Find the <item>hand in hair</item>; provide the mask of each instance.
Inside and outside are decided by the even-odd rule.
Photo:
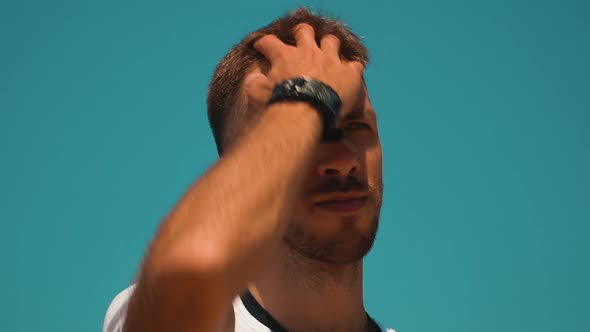
[[[250,74],[245,78],[244,83],[244,88],[247,96],[249,108],[259,111],[263,111],[266,107],[267,101],[270,99],[274,85],[269,79],[268,77],[261,73],[256,72]]]
[[[269,96],[268,87],[286,79],[303,76],[312,78],[323,82],[331,86],[339,95],[343,103],[341,116],[345,116],[364,99],[364,91],[362,83],[362,77],[364,70],[363,63],[356,61],[347,62],[340,59],[340,40],[332,35],[327,35],[322,38],[319,46],[316,42],[315,33],[310,24],[298,24],[294,31],[296,46],[287,45],[274,35],[267,35],[257,40],[253,46],[259,52],[270,62],[270,69],[266,75],[266,80],[258,74],[254,77],[249,77],[246,83],[246,88],[250,97],[262,96],[267,92]]]

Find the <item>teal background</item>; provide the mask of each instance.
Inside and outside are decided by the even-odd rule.
[[[466,0],[326,1],[26,1],[2,0],[0,7],[0,43],[1,251],[2,257],[0,331],[99,331],[109,301],[130,282],[156,226],[182,193],[217,157],[206,120],[205,95],[214,66],[229,48],[248,33],[303,3],[343,19],[364,39],[373,57],[366,77],[379,118],[384,152],[385,201],[377,244],[366,261],[366,304],[369,312],[398,331],[587,331],[590,324],[589,209],[590,131],[590,1],[470,1]]]

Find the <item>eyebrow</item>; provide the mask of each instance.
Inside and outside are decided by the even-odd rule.
[[[372,108],[365,110],[362,108],[357,108],[357,109],[347,114],[343,119],[347,121],[364,119],[365,117],[376,122],[376,114]]]

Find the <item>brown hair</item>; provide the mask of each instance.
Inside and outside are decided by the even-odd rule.
[[[266,59],[252,48],[253,42],[262,35],[271,34],[275,35],[286,44],[295,45],[293,30],[299,23],[307,23],[314,28],[318,44],[322,37],[328,34],[334,35],[341,41],[340,54],[341,58],[348,61],[360,61],[366,65],[369,61],[367,48],[361,43],[359,38],[344,25],[333,19],[329,19],[319,15],[313,14],[305,8],[299,8],[293,12],[276,20],[246,37],[231,49],[220,62],[215,69],[209,88],[207,99],[208,117],[219,155],[223,153],[224,149],[237,137],[241,128],[235,106],[241,95],[241,86],[244,78],[255,65],[264,63]]]

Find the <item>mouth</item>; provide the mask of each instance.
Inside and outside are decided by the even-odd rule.
[[[322,210],[331,212],[342,213],[351,213],[360,210],[366,203],[369,198],[365,196],[363,197],[339,198],[337,199],[327,200],[316,203],[314,203],[314,206]]]

